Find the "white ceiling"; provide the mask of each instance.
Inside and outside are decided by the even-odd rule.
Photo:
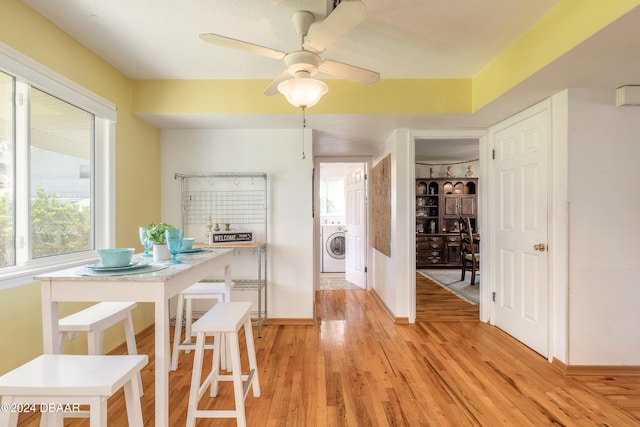
[[[292,13],[298,10],[310,10],[319,23],[331,9],[333,0],[72,0],[63,0],[64,6],[50,0],[24,0],[32,7],[132,79],[273,79],[286,68],[281,61],[206,44],[198,36],[202,33],[215,33],[284,51],[299,50],[300,42],[291,20]],[[475,75],[552,7],[559,0],[365,0],[368,14],[366,20],[327,51],[323,56],[380,72],[382,78],[463,78]]]
[[[286,66],[280,61],[207,44],[198,38],[201,33],[216,33],[284,51],[298,50],[300,43],[289,17],[296,10],[310,10],[319,23],[331,9],[333,0],[63,0],[64,5],[50,0],[23,0],[29,5],[132,79],[271,79],[280,74]],[[321,56],[380,72],[381,79],[413,78],[468,78],[474,76],[560,0],[364,0],[368,11],[367,19]],[[309,126],[317,131],[317,155],[368,154],[396,128],[427,129],[486,127],[515,112],[568,87],[603,87],[611,90],[640,79],[640,12],[635,10],[521,84],[509,93],[473,115],[308,115]],[[214,115],[192,115],[170,116],[155,115],[142,117],[161,128],[300,128],[302,119],[297,115]]]

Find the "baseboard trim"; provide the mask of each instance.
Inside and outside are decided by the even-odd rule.
[[[273,325],[313,325],[317,323],[314,320],[310,318],[269,318],[267,323]]]
[[[640,376],[640,366],[632,365],[567,365],[555,358],[552,361],[552,365],[567,376]]]
[[[375,298],[382,307],[387,314],[394,323],[395,324],[409,324],[409,321],[407,317],[396,317],[394,314],[385,303],[375,290],[376,289],[373,289],[369,292],[372,292]]]

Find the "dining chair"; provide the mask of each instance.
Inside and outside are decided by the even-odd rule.
[[[479,238],[473,236],[473,231],[469,217],[464,218],[459,217],[458,222],[460,234],[461,261],[462,265],[461,277],[461,281],[465,280],[466,271],[471,270],[471,276],[470,285],[474,285],[477,271],[479,271],[480,254],[479,251]]]

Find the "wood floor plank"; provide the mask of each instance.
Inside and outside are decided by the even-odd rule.
[[[640,426],[639,410],[640,378],[594,377],[577,379],[565,376],[545,359],[497,328],[474,319],[465,319],[471,311],[461,307],[464,316],[453,313],[445,314],[446,321],[433,320],[436,312],[444,313],[443,308],[423,309],[424,317],[414,324],[396,325],[374,295],[367,291],[321,291],[316,297],[318,322],[313,325],[269,325],[263,328],[263,337],[255,340],[262,395],[255,399],[250,391],[245,401],[248,426],[298,427],[353,426],[381,427],[402,426]],[[185,425],[193,353],[181,355],[178,371],[170,373],[170,426]],[[153,426],[154,403],[153,366],[153,330],[149,329],[138,336],[138,351],[149,355],[151,362],[142,372],[145,393],[142,399],[144,426]],[[203,397],[199,408],[233,408],[231,384],[222,384],[217,398]],[[121,426],[127,423],[122,392],[109,399],[108,416],[110,426]],[[234,420],[198,420],[197,426],[235,426]],[[37,417],[20,417],[20,426],[37,427]],[[88,421],[68,419],[64,426],[88,426]],[[423,299],[436,293],[425,282]],[[207,370],[210,365],[210,353],[203,362]]]
[[[418,273],[416,275],[416,320],[425,322],[434,321],[454,321],[479,320],[479,305],[473,305],[459,298],[454,294],[443,288],[431,280]]]

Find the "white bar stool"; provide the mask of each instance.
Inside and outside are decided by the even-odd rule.
[[[88,343],[88,355],[103,355],[103,334],[105,329],[114,325],[119,322],[124,322],[124,328],[128,354],[131,355],[137,355],[137,349],[134,328],[132,318],[132,311],[138,304],[134,302],[101,302],[59,320],[59,343],[60,353],[63,353],[65,340],[67,335],[74,332],[86,332]],[[143,394],[142,382],[139,374],[137,379],[140,395]]]
[[[260,388],[253,336],[251,316],[252,302],[223,302],[217,304],[192,325],[192,329],[196,336],[196,344],[189,399],[186,427],[194,427],[196,418],[236,418],[237,426],[246,427],[246,420],[244,402],[250,386],[253,390],[253,397],[260,397]],[[198,410],[197,405],[207,388],[210,387],[210,396],[214,397],[218,394],[218,381],[233,381],[235,404],[235,410]],[[214,351],[211,371],[201,385],[202,367],[206,336],[214,335]],[[220,375],[221,339],[223,335],[227,338],[229,344],[232,375]],[[242,375],[238,333],[244,327],[249,364],[249,375]]]
[[[212,282],[204,281],[193,284],[178,294],[174,335],[171,363],[171,371],[176,371],[179,360],[179,351],[183,350],[188,353],[195,348],[195,344],[191,340],[192,335],[193,311],[193,300],[199,300],[214,299],[218,302],[223,302],[229,298],[226,288],[225,282]],[[185,330],[185,338],[181,341],[182,326],[184,316]],[[221,362],[224,369],[226,366],[226,358],[224,354]],[[209,344],[205,347],[212,350],[213,344]],[[186,302],[186,317],[185,314],[185,300]],[[231,288],[235,284],[232,281]]]
[[[3,408],[23,408],[33,404],[35,409],[42,413],[43,421],[42,425],[61,426],[63,418],[77,411],[79,405],[89,405],[90,427],[107,427],[107,400],[123,386],[129,427],[143,427],[143,420],[138,387],[134,384],[136,376],[148,361],[147,355],[120,355],[116,356],[94,355],[72,355],[44,354],[0,377],[0,392]],[[4,411],[0,412],[0,427],[16,427],[18,420],[18,411]]]

